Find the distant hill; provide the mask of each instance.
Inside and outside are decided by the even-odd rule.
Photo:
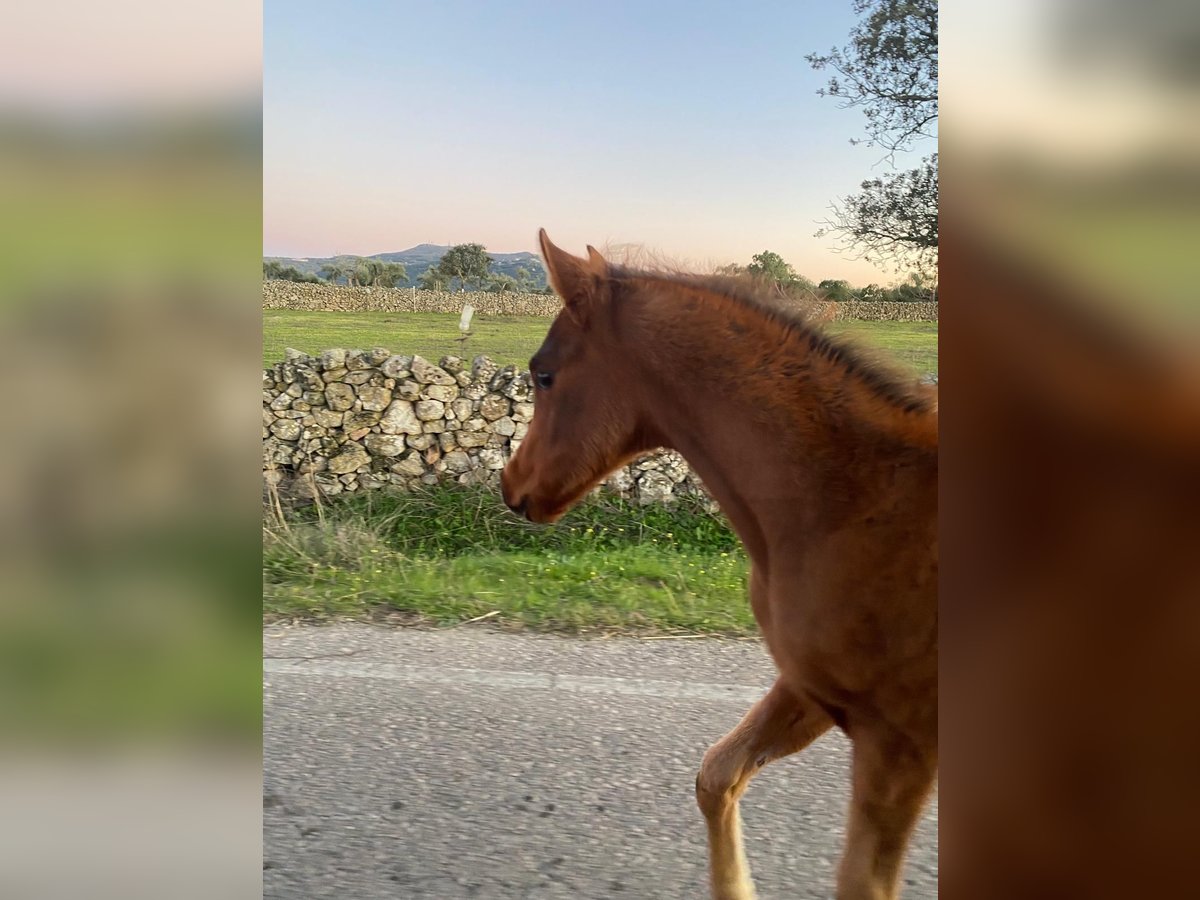
[[[415,284],[419,276],[438,263],[450,247],[431,244],[421,244],[406,250],[381,253],[363,258],[403,264],[406,268],[410,284]],[[538,289],[544,288],[547,283],[545,271],[540,258],[532,252],[498,253],[488,251],[493,260],[491,271],[495,274],[503,274],[516,278],[516,269],[525,268]],[[291,266],[303,273],[317,275],[326,265],[335,261],[348,264],[358,257],[351,255],[339,255],[330,257],[301,259],[284,257],[264,257],[264,262],[277,261],[285,266]]]

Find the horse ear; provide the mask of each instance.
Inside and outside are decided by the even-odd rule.
[[[594,269],[600,272],[606,272],[608,267],[607,261],[601,255],[592,245],[587,245],[587,249],[589,261]]]
[[[595,266],[595,259],[600,259],[598,253],[587,260],[571,255],[559,248],[550,241],[544,228],[539,233],[539,240],[542,254],[545,261],[550,284],[568,306],[587,299],[596,294],[600,284],[600,276],[604,270]],[[589,248],[590,254],[595,252]]]

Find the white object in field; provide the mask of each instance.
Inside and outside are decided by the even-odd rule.
[[[469,303],[464,305],[459,324],[459,330],[465,333],[469,331],[474,309]]]

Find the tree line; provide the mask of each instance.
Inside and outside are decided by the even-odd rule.
[[[440,260],[412,281],[404,264],[367,258],[352,257],[327,263],[315,274],[301,272],[293,266],[285,266],[277,260],[263,261],[263,280],[286,280],[304,283],[395,288],[411,284],[423,289],[440,290],[468,290],[493,292],[512,291],[531,293],[552,293],[552,288],[543,285],[539,276],[525,267],[518,267],[512,275],[490,271],[495,260],[488,255],[484,246],[477,243],[452,246]]]
[[[818,282],[799,274],[777,253],[768,250],[754,255],[748,265],[731,264],[717,269],[716,274],[732,276],[747,276],[774,284],[783,294],[804,299],[815,299],[836,302],[854,301],[923,302],[937,302],[936,278],[921,269],[911,272],[902,283],[889,287],[884,287],[874,283],[861,287],[856,287],[841,279],[826,279]]]

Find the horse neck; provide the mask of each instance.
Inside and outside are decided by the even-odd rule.
[[[903,441],[881,432],[872,403],[856,394],[835,361],[807,358],[804,339],[786,335],[777,324],[738,312],[739,348],[729,353],[730,308],[719,298],[714,302],[689,304],[685,329],[677,307],[649,303],[638,328],[650,351],[642,354],[644,383],[651,386],[655,437],[662,444],[681,453],[725,512],[756,564],[765,567],[769,552],[781,543],[832,528],[848,513],[847,504],[868,505],[881,487],[881,472],[907,451]]]

